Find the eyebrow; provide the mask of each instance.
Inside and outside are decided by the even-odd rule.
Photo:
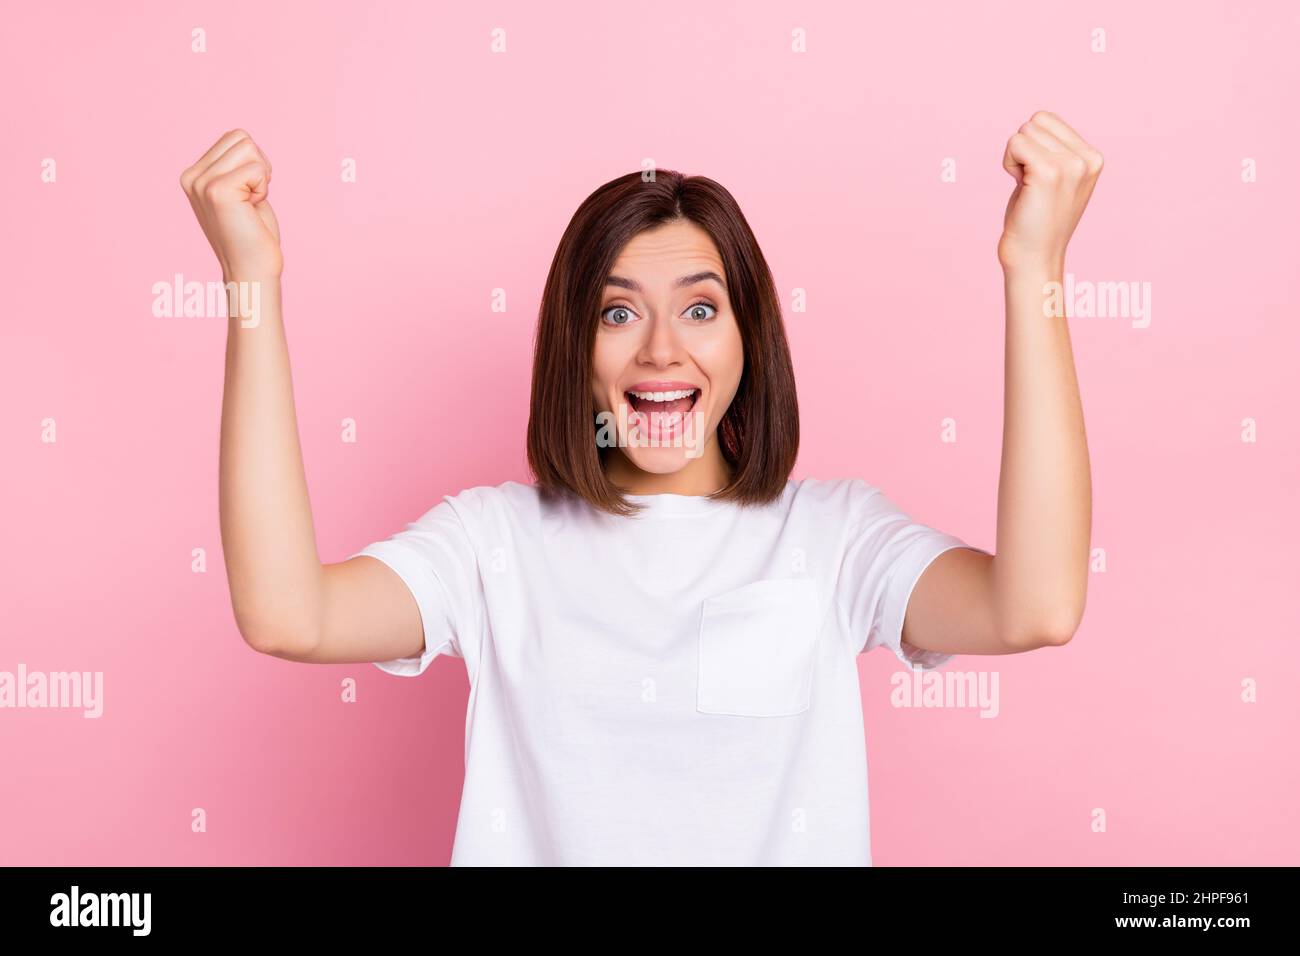
[[[674,283],[674,287],[679,288],[689,286],[702,281],[714,281],[725,290],[726,286],[721,276],[712,271],[703,271],[679,277]],[[606,280],[606,284],[615,286],[639,293],[643,291],[639,283],[634,280],[614,275],[609,275]]]

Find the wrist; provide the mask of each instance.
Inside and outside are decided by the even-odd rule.
[[[1012,242],[1004,235],[998,246],[998,254],[999,262],[1008,278],[1018,277],[1051,279],[1062,277],[1064,270],[1065,248],[1057,250],[1038,247],[1020,247]]]
[[[1043,260],[1042,261],[1022,262],[1003,265],[1004,276],[1007,283],[1016,285],[1031,284],[1041,284],[1054,281],[1061,282],[1064,274],[1063,261]]]
[[[281,274],[275,271],[239,269],[223,270],[223,283],[245,283],[251,285],[255,284],[264,287],[280,284]]]
[[[1064,257],[1054,258],[1053,257],[1022,259],[1002,263],[1005,280],[1008,284],[1022,285],[1027,284],[1041,285],[1050,282],[1061,282],[1064,274]]]
[[[1019,316],[1030,316],[1061,317],[1066,313],[1063,298],[1063,261],[1050,259],[1027,259],[1004,264],[1004,285],[1008,308],[1008,322]]]
[[[278,274],[237,271],[223,272],[223,283],[226,292],[227,308],[226,314],[230,321],[244,328],[255,328],[260,325],[264,314],[269,310],[274,314],[278,314],[280,299],[280,278]]]

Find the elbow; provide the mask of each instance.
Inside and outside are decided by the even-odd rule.
[[[261,654],[289,659],[303,658],[315,645],[310,629],[290,615],[283,614],[259,613],[235,607],[236,625],[246,644],[255,651]]]
[[[1038,629],[1034,647],[1057,646],[1063,646],[1069,643],[1077,631],[1081,618],[1066,616],[1058,619]]]
[[[1083,612],[1083,604],[1065,605],[1043,614],[1012,629],[1009,643],[1018,651],[1032,650],[1050,646],[1059,647],[1068,644],[1073,638],[1082,622]]]

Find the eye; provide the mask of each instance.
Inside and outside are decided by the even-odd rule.
[[[604,310],[601,314],[602,320],[607,324],[614,326],[622,326],[630,323],[635,314],[628,307],[615,305]]]
[[[701,322],[706,321],[714,317],[717,313],[717,308],[710,303],[701,301],[688,308],[686,315],[693,321]],[[700,315],[696,313],[701,310],[710,310],[712,314]]]

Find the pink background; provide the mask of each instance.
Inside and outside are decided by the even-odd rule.
[[[1094,468],[1094,546],[1106,548],[1108,571],[1092,575],[1085,623],[1070,646],[1014,657],[956,659],[950,668],[1000,672],[1001,714],[891,708],[887,651],[861,659],[877,864],[1300,864],[1296,572],[1300,310],[1295,231],[1300,202],[1296,5],[1285,3],[1004,4],[694,3],[666,9],[632,5],[137,3],[126,13],[89,3],[17,4],[0,36],[5,228],[0,243],[6,298],[0,414],[5,453],[0,669],[104,671],[104,717],[88,721],[77,711],[0,710],[0,864],[410,864],[448,861],[460,792],[467,681],[462,661],[442,657],[417,681],[391,677],[368,665],[305,666],[253,654],[235,631],[220,552],[216,471],[225,320],[153,317],[153,282],[220,277],[176,177],[228,127],[248,128],[275,163],[271,197],[284,233],[286,313],[300,423],[321,555],[335,561],[402,526],[451,491],[527,477],[523,448],[532,332],[543,279],[563,227],[590,190],[652,157],[661,166],[712,176],[734,192],[761,241],[784,299],[806,288],[808,312],[788,313],[805,437],[795,477],[864,476],[926,522],[992,549],[1000,446],[1003,322],[996,242],[1011,181],[1000,165],[1005,139],[1038,107],[1055,110],[1105,153],[1107,166],[1067,265],[1082,280],[1152,282],[1152,323],[1080,318],[1071,322]],[[489,53],[491,28],[506,29],[508,53]],[[359,702],[340,703],[343,678],[357,678]],[[339,181],[344,156],[357,159],[358,183]],[[57,445],[39,441],[43,418],[57,419]],[[792,28],[807,29],[808,53],[790,52]],[[939,441],[943,418],[957,419],[958,443]],[[358,421],[358,442],[339,441],[342,418]],[[190,52],[192,27],[207,30],[207,53]],[[1106,29],[1108,52],[1090,53],[1092,28]],[[508,313],[488,309],[495,287],[508,291]],[[1242,158],[1257,160],[1258,183],[1241,182]],[[1240,441],[1244,417],[1258,421],[1258,443]],[[1240,701],[1242,679],[1258,682],[1258,703]],[[190,832],[194,807],[207,810],[208,832]],[[190,571],[194,547],[207,549],[207,573]],[[957,182],[940,182],[943,158],[957,160]],[[57,160],[57,183],[40,182],[45,157]],[[1107,833],[1090,830],[1095,807],[1107,810]]]

